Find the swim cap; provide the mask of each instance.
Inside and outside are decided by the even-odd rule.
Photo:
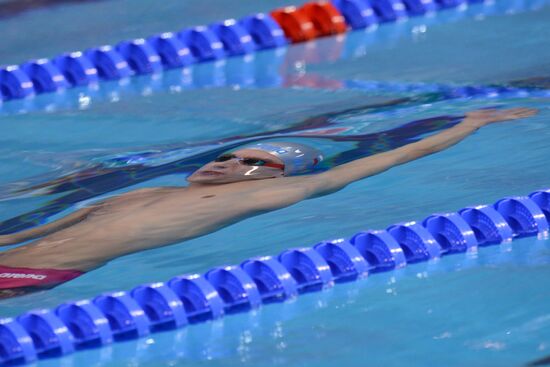
[[[284,175],[287,176],[295,174],[304,173],[312,170],[317,164],[323,160],[323,157],[320,151],[312,147],[301,144],[289,142],[261,142],[248,145],[238,148],[239,149],[255,149],[264,151],[277,157],[283,161],[284,165]]]

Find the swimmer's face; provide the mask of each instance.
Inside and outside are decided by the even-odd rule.
[[[279,158],[271,154],[261,150],[251,149],[241,149],[228,154],[224,154],[213,161],[205,165],[188,177],[188,181],[192,183],[211,184],[220,184],[251,180],[264,179],[282,177],[284,173],[284,164]]]

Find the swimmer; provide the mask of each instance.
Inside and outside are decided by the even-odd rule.
[[[0,245],[14,244],[34,239],[39,240],[0,253],[0,298],[11,297],[55,286],[101,266],[111,260],[128,254],[178,243],[210,233],[250,217],[289,206],[304,200],[333,193],[358,180],[381,173],[391,168],[443,150],[459,142],[483,126],[496,122],[530,117],[537,113],[536,109],[516,108],[504,110],[487,109],[469,112],[461,122],[446,130],[405,146],[340,165],[319,174],[309,174],[323,158],[320,152],[309,146],[285,142],[264,142],[252,144],[224,154],[199,169],[188,178],[188,187],[164,187],[140,189],[110,198],[79,210],[63,218],[39,227],[13,234],[0,236]]]

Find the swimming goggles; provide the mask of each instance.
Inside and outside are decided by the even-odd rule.
[[[233,154],[225,154],[220,156],[213,161],[218,162],[224,162],[229,160],[234,159],[238,160],[241,164],[249,166],[262,166],[275,168],[279,169],[284,170],[284,164],[268,162],[264,160],[256,158],[244,158],[238,157]]]

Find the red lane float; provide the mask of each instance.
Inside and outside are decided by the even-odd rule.
[[[307,3],[299,8],[292,6],[277,9],[271,12],[271,15],[283,30],[286,37],[290,39],[292,43],[299,43],[317,38],[345,32],[348,28],[344,18],[338,10],[330,3],[325,1],[320,2],[313,2]]]
[[[312,22],[306,14],[301,11],[302,10],[293,6],[289,6],[281,9],[277,9],[271,12],[271,15],[283,30],[286,37],[290,39],[292,43],[297,43],[311,40],[317,37],[317,33]]]
[[[330,2],[323,1],[321,2],[310,2],[302,6],[302,11],[307,14],[313,23],[317,33],[317,37],[327,36],[340,33],[344,33],[347,29],[347,25],[343,16]]]

